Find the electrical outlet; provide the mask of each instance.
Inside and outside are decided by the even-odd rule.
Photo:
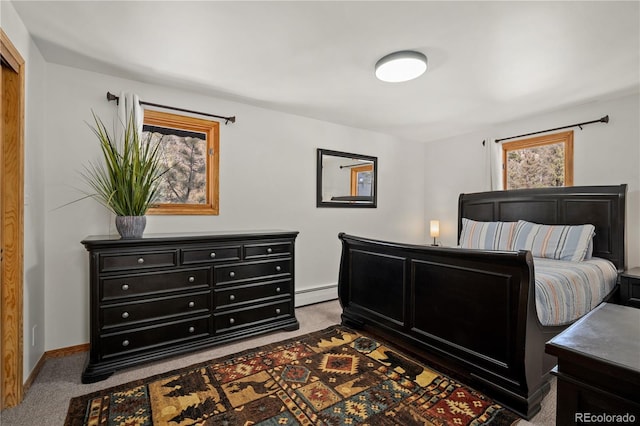
[[[32,347],[34,347],[36,343],[36,331],[37,325],[34,325],[32,328]]]

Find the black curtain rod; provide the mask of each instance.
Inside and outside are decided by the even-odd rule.
[[[206,113],[185,109],[169,106],[149,102],[141,101],[140,102],[141,105],[146,105],[165,109],[169,109],[184,112],[223,119],[224,119],[226,125],[228,122],[235,123],[237,117],[233,116],[227,117]],[[108,91],[106,96],[108,101],[116,101],[116,103],[119,103],[119,97],[109,92]]]
[[[514,136],[498,139],[495,140],[495,144],[505,140],[513,139],[548,132],[563,129],[574,127],[579,127],[582,131],[582,126],[590,124],[602,122],[603,123],[609,123],[609,116],[607,115],[597,120],[594,120],[565,126],[539,131],[529,133],[516,136]],[[484,140],[483,143],[484,146]]]
[[[348,168],[360,166],[366,165],[369,163],[355,163],[357,164],[344,165],[340,165],[339,167],[340,169],[344,168]]]

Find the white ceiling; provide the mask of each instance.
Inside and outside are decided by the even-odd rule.
[[[427,141],[480,130],[505,121],[640,90],[640,2],[601,1],[524,2],[320,1],[316,2],[116,1],[18,1],[12,2],[47,61],[194,91],[315,118],[396,135],[409,140]],[[374,79],[374,65],[379,58],[396,50],[417,50],[429,56],[428,70],[421,78],[405,83],[384,83]],[[233,115],[234,111],[212,112]]]

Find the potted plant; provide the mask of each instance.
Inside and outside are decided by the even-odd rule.
[[[160,155],[159,144],[152,145],[150,138],[143,141],[134,123],[133,115],[130,115],[120,141],[116,140],[113,134],[109,133],[101,119],[93,113],[95,125],[91,127],[99,142],[102,154],[102,162],[96,163],[89,163],[82,175],[85,180],[95,193],[89,195],[111,210],[116,216],[115,225],[122,238],[141,238],[146,224],[146,213],[156,197],[161,177],[165,171],[160,162]]]

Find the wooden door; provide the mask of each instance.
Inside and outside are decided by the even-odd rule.
[[[24,154],[24,60],[4,32],[0,29],[1,88],[0,113],[0,246],[1,250],[0,277],[0,409],[17,405],[21,402],[23,395],[23,264]]]
[[[4,299],[2,290],[4,287],[2,277],[2,273],[0,272],[0,320],[2,323],[0,323],[0,357],[0,379],[1,383],[4,383],[5,377],[3,356],[4,354],[3,348],[4,334],[2,324],[4,321],[3,311]],[[3,188],[3,163],[2,158],[3,160],[4,135],[4,109],[2,106],[2,102],[0,102],[0,117],[3,117],[0,121],[0,188]],[[4,386],[0,384],[0,410],[4,408]],[[3,249],[0,245],[0,271],[4,269],[3,254]],[[4,101],[3,82],[4,78],[0,78],[0,92],[1,100]],[[0,243],[3,241],[2,236],[2,215],[0,214]],[[2,196],[0,196],[0,213],[2,211]],[[2,72],[4,72],[4,60],[1,60]]]

